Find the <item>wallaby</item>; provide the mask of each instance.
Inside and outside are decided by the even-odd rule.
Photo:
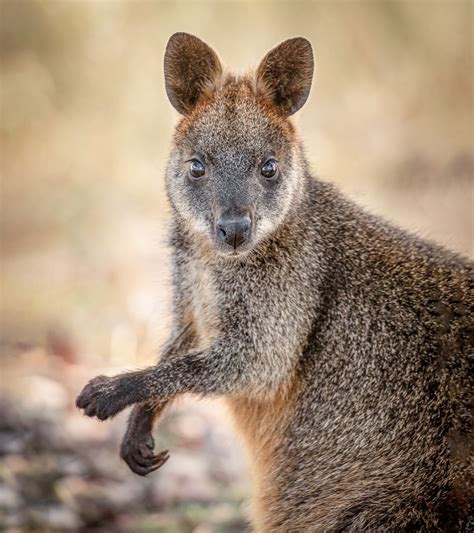
[[[474,527],[473,490],[472,388],[474,271],[471,261],[403,231],[364,211],[327,183],[312,177],[291,116],[302,107],[309,95],[313,73],[313,53],[309,41],[300,37],[286,40],[268,52],[254,73],[237,77],[224,71],[215,52],[197,37],[177,32],[168,41],[164,62],[165,84],[170,102],[183,117],[177,125],[166,174],[166,187],[172,210],[170,242],[172,250],[174,305],[174,330],[157,366],[112,377],[99,376],[87,383],[76,402],[86,415],[104,420],[135,404],[120,454],[134,472],[144,476],[161,466],[168,458],[167,452],[153,454],[153,424],[167,403],[183,393],[224,397],[250,452],[255,491],[252,521],[255,530],[265,532],[397,531],[467,531]]]

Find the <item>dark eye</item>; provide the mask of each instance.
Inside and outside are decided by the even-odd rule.
[[[199,161],[194,159],[195,160],[191,160],[189,168],[189,172],[192,178],[197,180],[203,177],[205,173],[205,168],[203,164]]]
[[[270,179],[274,177],[276,174],[278,168],[277,163],[277,161],[273,159],[269,159],[269,160],[265,162],[263,166],[261,168],[261,173],[266,179]]]

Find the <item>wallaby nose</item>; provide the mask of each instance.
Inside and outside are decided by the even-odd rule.
[[[218,238],[225,242],[236,249],[244,243],[250,237],[251,221],[250,217],[246,215],[242,217],[222,217],[217,221],[216,230]]]

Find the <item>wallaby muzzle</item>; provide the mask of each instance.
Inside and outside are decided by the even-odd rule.
[[[218,239],[233,247],[235,250],[248,240],[251,236],[252,222],[251,218],[249,214],[240,215],[230,214],[225,214],[216,221],[216,231]]]

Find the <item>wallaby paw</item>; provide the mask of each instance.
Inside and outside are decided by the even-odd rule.
[[[133,438],[123,440],[120,452],[121,457],[133,472],[141,476],[145,476],[161,467],[169,459],[169,452],[166,450],[154,455],[154,440],[151,434],[146,435],[139,435]]]
[[[88,382],[79,395],[76,400],[76,406],[84,411],[85,416],[96,417],[101,420],[105,420],[117,414],[127,406],[122,388],[120,379],[116,377],[97,376]]]

